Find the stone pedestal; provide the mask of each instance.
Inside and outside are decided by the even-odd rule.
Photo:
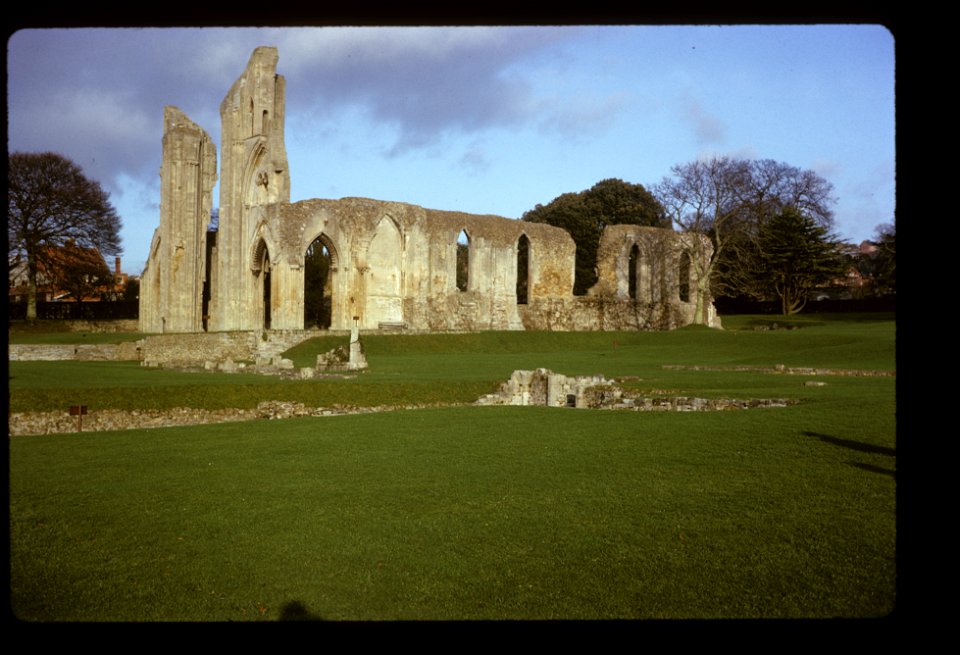
[[[353,370],[366,369],[368,365],[365,356],[359,336],[359,327],[355,324],[351,330],[350,347],[348,369]]]

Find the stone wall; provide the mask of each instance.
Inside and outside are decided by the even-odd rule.
[[[61,322],[71,332],[104,333],[122,332],[125,333],[133,333],[138,332],[139,327],[139,323],[137,319],[119,319],[117,320],[103,320],[99,321],[79,320],[70,320]]]
[[[655,303],[621,299],[603,295],[554,299],[532,299],[529,304],[520,308],[521,319],[525,330],[569,331],[666,330],[688,325],[692,321],[693,307],[679,303]]]
[[[9,344],[8,349],[8,361],[62,361],[66,360],[83,361],[137,361],[141,359],[140,341],[115,344],[84,344],[76,345],[54,344]]]
[[[215,332],[208,333],[153,335],[145,338],[142,343],[142,361],[144,366],[189,367],[201,365],[205,362],[242,361],[251,361],[255,359],[257,350],[257,339],[263,337],[257,332]]]

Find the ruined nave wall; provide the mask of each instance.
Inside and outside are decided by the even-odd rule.
[[[557,298],[572,293],[574,243],[565,231],[545,225],[524,223],[500,217],[430,210],[408,204],[357,198],[334,200],[311,200],[277,207],[278,216],[269,232],[277,254],[271,271],[285,270],[277,278],[276,304],[271,312],[276,327],[302,327],[302,285],[304,254],[317,238],[330,250],[333,306],[331,329],[348,329],[356,316],[362,329],[375,329],[383,325],[401,324],[412,329],[455,330],[494,329],[524,329],[517,304],[518,246],[522,234],[529,240],[529,294]],[[462,230],[469,237],[468,282],[465,290],[457,289],[457,240]]]

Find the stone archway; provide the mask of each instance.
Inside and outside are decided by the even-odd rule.
[[[402,306],[402,237],[399,229],[391,218],[384,216],[379,222],[366,253],[366,297],[362,312],[362,326],[372,327],[387,323],[401,323],[403,319]]]
[[[638,300],[640,294],[641,258],[639,247],[635,242],[630,249],[628,264],[628,297],[635,302]]]
[[[320,234],[307,248],[304,258],[304,328],[312,328],[329,329],[333,323],[334,312],[335,282],[338,266],[336,251],[330,239],[324,234]]]
[[[259,322],[264,329],[270,329],[271,319],[272,288],[271,271],[271,265],[268,248],[265,241],[260,237],[254,251],[252,273],[259,279],[258,312],[261,318]]]
[[[455,256],[455,279],[456,289],[461,292],[467,292],[470,288],[470,237],[465,228],[461,229],[457,236]]]
[[[680,253],[678,265],[678,294],[680,302],[691,302],[691,283],[692,261],[689,252],[684,250]]]
[[[516,300],[517,304],[524,305],[528,304],[530,287],[529,283],[530,275],[530,242],[526,234],[521,234],[517,243],[517,267]]]

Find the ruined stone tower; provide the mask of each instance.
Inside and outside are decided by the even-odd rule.
[[[141,281],[140,327],[142,332],[197,332],[205,329],[203,318],[203,299],[207,268],[206,253],[206,233],[210,220],[212,191],[217,179],[216,149],[208,134],[176,107],[167,106],[164,113],[163,155],[160,175],[161,179],[160,224],[154,235],[149,259]]]
[[[290,180],[284,141],[285,80],[275,72],[279,55],[274,47],[259,47],[253,52],[243,74],[232,86],[221,104],[221,169],[219,229],[216,240],[216,280],[210,296],[211,330],[245,330],[263,328],[269,317],[269,306],[272,262],[279,254],[265,240],[263,233],[271,211],[269,206],[290,201]]]

